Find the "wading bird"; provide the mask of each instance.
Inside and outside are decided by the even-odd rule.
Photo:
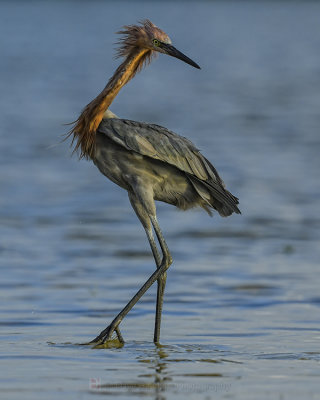
[[[80,158],[91,159],[103,175],[127,191],[132,206],[143,226],[150,244],[157,268],[136,294],[110,324],[91,343],[101,344],[111,339],[113,332],[117,334],[119,341],[124,342],[118,326],[122,320],[154,282],[158,282],[154,336],[154,342],[159,343],[161,317],[164,291],[166,282],[166,272],[173,261],[157,221],[155,200],[165,202],[184,210],[194,207],[201,207],[211,215],[211,207],[224,217],[240,212],[237,206],[239,200],[225,189],[224,183],[213,166],[189,140],[172,132],[161,126],[117,118],[108,108],[122,87],[145,65],[149,63],[157,52],[175,57],[196,68],[201,69],[196,63],[172,46],[170,37],[148,20],[144,20],[138,25],[126,26],[119,32],[122,36],[119,42],[118,56],[125,58],[101,93],[85,107],[69,133],[75,146],[73,151],[79,151]],[[153,228],[162,253],[158,249],[153,233]]]

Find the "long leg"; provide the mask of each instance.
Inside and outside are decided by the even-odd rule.
[[[157,295],[156,312],[155,320],[154,339],[154,343],[159,343],[160,335],[161,318],[162,314],[163,300],[167,276],[165,271],[158,279]],[[172,259],[168,248],[164,239],[158,223],[156,217],[150,217],[153,226],[157,236],[163,255],[168,257],[170,264],[172,263]]]
[[[109,326],[98,335],[91,343],[104,343],[111,338],[112,334],[119,325],[124,317],[125,317],[132,308],[145,293],[151,286],[162,274],[166,272],[169,267],[171,263],[171,259],[164,258],[160,266],[150,277],[135,295],[124,308],[116,317]]]
[[[131,193],[129,193],[129,198],[132,206],[145,230],[156,264],[158,269],[160,267],[161,261],[160,255],[155,242],[152,230],[152,226],[150,217],[145,209],[141,203],[135,195]]]
[[[111,339],[112,334],[118,327],[122,320],[150,287],[157,280],[164,274],[172,263],[172,259],[158,223],[154,211],[149,217],[154,228],[163,254],[163,258],[158,268],[150,277],[131,300],[115,318],[110,325],[99,334],[91,343],[103,343]],[[152,250],[156,260],[160,260],[159,254],[154,241],[151,228],[149,223],[149,229],[146,229],[146,231]],[[157,317],[161,316],[161,307],[156,316],[155,342],[159,342],[160,322]],[[162,307],[163,288],[161,287],[158,304]],[[147,221],[144,226],[148,226]],[[162,280],[161,284],[166,283]]]
[[[169,251],[165,242],[156,218],[156,217],[148,215],[144,207],[139,200],[134,194],[130,193],[129,196],[130,201],[134,209],[144,228],[153,253],[157,268],[160,268],[161,262],[159,253],[153,236],[151,222],[154,227],[159,243],[161,247],[162,253],[166,252],[168,255]],[[165,272],[158,278],[157,283],[157,294],[156,309],[155,320],[154,339],[154,343],[159,343],[162,311],[163,303],[163,299],[167,276],[167,273]]]
[[[154,238],[152,230],[151,219],[143,206],[137,197],[133,194],[129,192],[129,197],[131,204],[142,224],[144,228],[152,251],[157,267],[159,269],[161,262],[160,255],[157,248]],[[162,310],[163,303],[163,299],[165,287],[167,274],[163,273],[157,280],[157,293],[156,310],[155,319],[154,340],[155,344],[159,342]],[[156,233],[158,238],[157,231]]]

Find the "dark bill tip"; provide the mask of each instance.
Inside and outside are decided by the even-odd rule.
[[[201,69],[200,66],[188,57],[178,50],[173,46],[169,44],[162,43],[161,47],[165,52],[167,54],[173,57],[177,58],[194,67],[198,69]]]

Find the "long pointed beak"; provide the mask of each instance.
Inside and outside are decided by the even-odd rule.
[[[179,59],[194,67],[198,69],[201,69],[200,66],[188,57],[178,50],[173,46],[169,44],[163,43],[162,42],[161,47],[165,53],[169,55]]]

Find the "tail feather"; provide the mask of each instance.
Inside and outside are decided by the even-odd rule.
[[[194,176],[188,176],[194,188],[199,195],[205,202],[209,206],[215,209],[223,217],[229,216],[233,213],[242,214],[237,206],[239,203],[238,198],[234,196],[219,183],[212,181],[204,181],[199,179]]]

